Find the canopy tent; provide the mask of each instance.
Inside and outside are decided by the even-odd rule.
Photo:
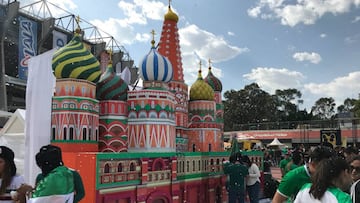
[[[4,145],[7,146],[13,150],[15,154],[15,163],[17,167],[17,172],[22,175],[23,175],[24,171],[24,159],[25,137],[24,133],[25,121],[25,110],[21,109],[17,109],[11,116],[4,126],[5,127],[0,130],[0,145]]]
[[[274,138],[274,139],[271,143],[266,146],[271,147],[282,147],[286,145],[282,143],[277,139],[279,138]]]

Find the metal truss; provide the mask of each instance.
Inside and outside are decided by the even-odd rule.
[[[55,27],[68,32],[73,33],[77,27],[77,16],[54,4],[46,0],[42,0],[20,7],[20,12],[24,13],[35,18],[42,20],[49,18],[55,18]],[[84,19],[79,17],[80,21],[79,24],[83,32],[83,36],[84,40],[94,44],[98,44],[105,43],[105,49],[114,51],[114,53],[119,52],[123,52],[123,60],[128,61],[132,60],[128,52],[123,45],[112,36],[104,31],[101,30]],[[10,1],[10,0],[5,2],[7,3],[15,0]],[[4,3],[4,0],[1,1]]]

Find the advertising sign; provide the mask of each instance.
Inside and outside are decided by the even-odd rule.
[[[341,133],[341,131],[339,130],[320,130],[320,139],[322,144],[326,145],[330,145],[331,144],[333,148],[334,147],[342,144]]]
[[[54,30],[52,34],[53,34],[53,48],[57,48],[58,46],[58,48],[63,47],[66,43],[67,45],[67,35],[61,32]]]
[[[25,17],[21,16],[20,15],[18,19],[19,21],[19,50],[18,55],[19,53],[19,59],[18,74],[20,79],[27,80],[28,70],[28,62],[31,57],[37,55],[37,23]]]

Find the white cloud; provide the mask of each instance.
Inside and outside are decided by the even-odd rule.
[[[258,67],[251,70],[251,73],[245,74],[244,73],[243,77],[250,81],[255,82],[264,90],[270,93],[270,94],[274,94],[276,89],[281,89],[298,88],[302,87],[302,82],[305,78],[305,76],[301,73],[296,71],[292,71],[284,68],[280,69],[269,67]]]
[[[182,55],[182,60],[184,73],[184,77],[185,81],[189,84],[193,83],[197,77],[197,73],[199,69],[199,60],[206,61],[209,59],[215,63],[217,62],[229,60],[244,52],[248,52],[250,50],[247,48],[240,48],[236,46],[230,45],[223,37],[215,35],[192,24],[189,24],[179,30],[180,40],[180,44]],[[218,77],[222,77],[221,69],[212,66],[212,72]],[[207,71],[206,74],[203,70],[203,77],[207,76]],[[207,68],[209,66],[202,66],[205,67]]]
[[[226,33],[230,36],[235,36],[235,33],[234,33],[230,31],[229,31]]]
[[[327,37],[327,34],[323,33],[319,35],[321,36],[319,37],[323,38]]]
[[[339,105],[343,104],[344,100],[349,97],[357,99],[358,97],[359,92],[360,88],[360,72],[358,71],[359,72],[354,72],[350,73],[346,76],[336,78],[328,83],[311,83],[304,85],[304,89],[308,92],[312,94],[317,96],[318,99],[322,97],[330,97],[334,98],[336,104]]]
[[[324,1],[314,0],[298,0],[295,2],[291,1],[279,0],[259,0],[256,6],[248,10],[248,14],[250,17],[267,16],[272,16],[281,20],[281,23],[292,27],[300,23],[307,25],[313,24],[320,18],[327,13],[335,15],[344,13],[349,12],[352,6],[360,6],[360,0],[328,0]]]
[[[308,61],[312,63],[317,64],[322,60],[321,56],[317,53],[313,52],[312,53],[304,52],[299,52],[294,54],[293,53],[293,58],[297,61]]]
[[[344,39],[345,43],[349,45],[352,44],[356,43],[356,42],[360,41],[360,34],[355,34],[355,35],[347,37]]]
[[[251,17],[255,18],[259,16],[260,13],[261,15],[261,8],[262,7],[258,6],[247,10],[248,15]]]
[[[352,23],[356,23],[356,22],[360,21],[360,16],[356,16],[354,20],[353,19]]]

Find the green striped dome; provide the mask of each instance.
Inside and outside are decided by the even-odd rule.
[[[74,38],[66,45],[55,52],[52,62],[52,66],[54,73],[55,77],[59,79],[64,78],[69,78],[82,79],[90,81],[96,83],[99,79],[101,73],[100,69],[100,65],[97,59],[93,55],[90,51],[88,51],[82,42],[80,38],[79,34],[75,34]]]
[[[101,75],[99,80],[97,83],[96,98],[99,100],[117,100],[126,101],[127,99],[128,86],[124,80],[122,80],[120,76],[117,76],[113,70],[112,64],[109,64],[105,72]]]
[[[190,99],[191,101],[198,100],[207,100],[211,101],[214,100],[214,91],[211,86],[204,81],[201,74],[201,70],[200,69],[198,76],[198,78],[192,86],[191,85],[190,92]]]
[[[221,92],[222,90],[222,84],[220,80],[215,76],[213,74],[211,70],[211,67],[209,67],[209,71],[207,76],[206,76],[204,80],[211,86],[213,90],[217,92]]]

